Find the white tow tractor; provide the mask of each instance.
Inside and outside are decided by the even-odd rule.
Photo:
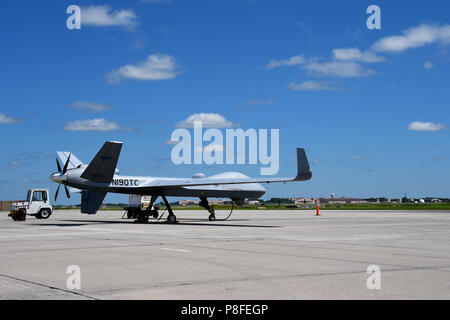
[[[15,202],[11,204],[10,212],[9,216],[11,216],[14,220],[19,221],[23,221],[26,219],[26,215],[30,215],[34,216],[39,219],[46,219],[50,217],[52,213],[52,206],[50,202],[49,193],[49,189],[30,189],[28,192],[26,201]]]

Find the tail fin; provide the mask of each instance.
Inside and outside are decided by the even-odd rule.
[[[68,169],[78,168],[79,167],[83,165],[84,165],[73,153],[67,152],[57,151],[57,154],[62,163],[65,164],[70,154],[70,160],[68,165]]]
[[[81,178],[87,179],[96,182],[100,182],[107,183],[111,181],[116,171],[116,167],[121,150],[122,146],[122,142],[114,141],[107,141],[86,168],[81,176]]]

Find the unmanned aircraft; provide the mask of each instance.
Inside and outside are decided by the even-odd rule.
[[[52,181],[59,183],[55,196],[56,201],[61,184],[64,185],[66,194],[70,199],[69,186],[73,192],[81,192],[81,213],[90,214],[96,214],[108,192],[114,193],[152,196],[148,210],[140,210],[134,214],[138,222],[147,222],[150,215],[157,219],[158,211],[152,208],[158,197],[162,198],[169,214],[167,218],[168,223],[176,223],[177,219],[166,197],[200,197],[200,205],[210,213],[209,220],[215,221],[215,214],[207,199],[209,197],[229,198],[238,205],[243,205],[245,198],[259,198],[267,191],[259,183],[304,181],[311,179],[312,174],[304,148],[297,148],[297,175],[293,178],[270,178],[266,177],[252,178],[237,172],[226,172],[207,177],[200,175],[195,175],[191,178],[176,178],[133,176],[119,176],[119,171],[116,167],[123,143],[115,141],[107,141],[89,164],[83,164],[73,153],[57,151],[58,156],[65,165],[62,169],[58,160],[56,160],[58,171],[49,176]]]

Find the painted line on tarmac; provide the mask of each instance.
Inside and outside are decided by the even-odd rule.
[[[182,252],[191,252],[191,250],[176,249],[172,248],[161,248],[161,250],[173,251]]]
[[[67,293],[84,297],[89,299],[96,300],[100,300],[100,299],[78,292],[76,292],[69,290],[53,286],[41,283],[12,276],[4,274],[0,274],[0,278],[1,277],[18,281],[26,283],[31,284],[49,289]]]

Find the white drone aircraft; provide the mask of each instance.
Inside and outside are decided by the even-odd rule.
[[[245,198],[260,198],[266,191],[259,183],[302,181],[309,180],[312,175],[304,148],[297,148],[297,176],[293,178],[270,178],[264,177],[252,178],[237,172],[227,172],[208,177],[198,176],[191,178],[176,178],[129,176],[120,176],[116,167],[122,146],[122,142],[107,141],[89,164],[82,163],[76,156],[68,152],[57,152],[60,159],[64,164],[63,170],[56,159],[58,171],[50,176],[51,180],[60,184],[55,194],[55,202],[58,195],[60,185],[64,185],[66,194],[70,199],[70,194],[67,186],[72,187],[72,192],[81,192],[81,213],[90,214],[96,214],[108,192],[125,194],[142,195],[151,195],[149,209],[136,212],[134,217],[140,222],[147,222],[151,214],[155,219],[159,216],[157,210],[152,209],[157,198],[161,196],[169,213],[167,221],[174,224],[177,220],[166,197],[170,196],[183,197],[200,197],[200,205],[210,213],[209,220],[215,220],[214,210],[209,206],[207,197],[224,197],[232,199],[238,205],[242,205]]]

